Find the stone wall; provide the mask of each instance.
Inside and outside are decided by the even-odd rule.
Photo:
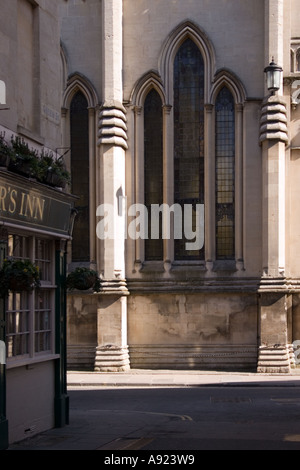
[[[94,368],[95,356],[95,352],[97,344],[97,316],[98,300],[97,296],[77,294],[70,294],[68,297],[68,302],[67,307],[68,311],[67,324],[67,337],[68,359],[68,368],[71,369],[91,370]]]
[[[249,369],[256,367],[257,355],[257,295],[215,294],[159,294],[157,295],[131,295],[128,299],[128,339],[130,350],[131,368],[174,368]]]

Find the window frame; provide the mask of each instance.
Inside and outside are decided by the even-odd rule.
[[[174,188],[174,203],[181,205],[182,211],[185,202],[189,204],[193,201],[193,206],[195,202],[199,204],[205,204],[204,190],[205,182],[205,168],[204,145],[204,135],[205,137],[204,124],[205,117],[204,102],[205,74],[205,63],[201,52],[195,43],[191,38],[187,38],[182,43],[178,49],[174,59],[173,72],[173,116],[174,120],[173,125],[174,136],[173,155],[173,166],[174,178],[173,182]],[[178,139],[178,135],[181,132],[175,129],[178,124],[180,129],[179,121],[176,123],[176,114],[178,118],[184,114],[184,108],[179,106],[179,103],[175,103],[175,87],[179,96],[182,83],[180,83],[176,89],[176,81],[175,76],[178,72],[178,79],[181,74],[177,69],[178,62],[176,62],[180,54],[184,52],[184,47],[189,48],[188,43],[192,43],[194,48],[198,53],[198,61],[196,65],[198,69],[201,69],[203,80],[202,84],[203,88],[200,87],[201,81],[199,78],[197,93],[199,100],[197,109],[194,115],[194,119],[199,114],[198,118],[199,128],[199,140],[198,144],[199,158],[199,173],[197,182],[199,186],[197,196],[190,194],[181,194],[181,198],[177,196],[176,183],[182,185],[184,181],[184,177],[179,174],[179,179],[175,181],[177,169],[184,166],[186,170],[185,163],[187,152],[183,152],[179,159],[176,154],[176,146],[180,144],[184,146],[186,151],[189,146],[186,142],[186,136],[182,136],[181,140]],[[183,238],[180,244],[177,240],[174,244],[174,262],[180,263],[185,261],[190,262],[188,261],[203,263],[205,259],[205,241],[204,246],[197,255],[193,256],[188,254],[186,249],[186,255],[183,254],[182,245],[186,241],[183,233]],[[192,94],[192,86],[184,86],[185,93],[183,92],[180,97],[187,93],[190,95]],[[197,132],[195,126],[191,125],[191,133]],[[195,55],[189,65],[196,59]],[[193,79],[198,76],[194,72]],[[201,122],[203,127],[201,134]],[[201,100],[203,100],[202,107],[201,107]],[[182,124],[186,129],[186,124]],[[180,256],[176,253],[181,252]],[[190,128],[185,130],[189,132]],[[201,153],[201,146],[203,149]],[[202,163],[200,159],[203,159]]]
[[[75,205],[78,209],[78,215],[75,221],[73,236],[71,255],[72,263],[79,265],[83,263],[89,264],[91,260],[91,238],[90,234],[91,218],[91,204],[90,197],[91,193],[90,176],[90,162],[89,121],[89,109],[88,101],[83,91],[79,89],[73,96],[70,103],[70,139],[71,179],[72,193],[78,195],[83,193],[77,189],[82,187],[82,174],[78,165],[82,165],[82,154],[84,155],[84,163],[88,165],[84,170],[86,189],[80,200]],[[85,243],[84,253],[82,253],[80,247],[82,245],[80,236],[83,231],[86,238]],[[84,151],[78,159],[77,147],[84,147]],[[80,107],[84,104],[80,113],[75,113],[74,110],[78,105],[78,98]],[[76,132],[79,124],[78,117],[80,114],[80,125],[81,129],[80,133]],[[82,136],[79,145],[77,140],[79,135]],[[81,203],[85,203],[84,207],[80,207]],[[81,113],[84,109],[84,115]]]
[[[216,261],[235,261],[235,231],[236,219],[235,212],[236,192],[235,188],[236,180],[236,136],[235,138],[236,129],[235,120],[236,118],[234,98],[231,92],[227,86],[223,86],[219,91],[215,103],[215,204],[216,218],[215,222],[216,232]],[[217,213],[222,205],[226,213],[232,205],[233,220],[231,237],[221,236],[219,230],[221,227],[218,223]],[[221,93],[226,90],[232,100],[233,112],[231,110],[231,122],[223,116],[222,121],[218,119],[218,100],[222,98]],[[225,251],[226,237],[228,241],[231,238],[230,243],[232,246],[232,254],[220,254],[220,243],[223,247]],[[231,182],[227,174],[227,179],[224,178],[225,172],[223,170],[223,178],[221,178],[222,170],[228,169],[228,160],[231,165],[232,171],[230,176]],[[230,203],[227,198],[231,192],[232,202]],[[221,202],[217,201],[221,197],[228,200]],[[233,188],[230,192],[228,184],[232,183]],[[227,135],[223,132],[226,127],[228,131]],[[228,152],[233,152],[232,158],[229,156]],[[228,110],[226,110],[228,119],[229,115]],[[221,134],[223,143],[220,142]],[[229,124],[233,125],[229,130]],[[230,226],[224,226],[223,229],[227,228]],[[224,155],[220,156],[222,152]]]
[[[157,199],[154,203],[157,204],[163,204],[163,124],[163,110],[161,98],[158,92],[153,88],[151,88],[145,98],[144,105],[144,200],[145,206],[148,210],[148,240],[145,240],[144,248],[145,252],[145,262],[161,262],[164,258],[163,240],[154,240],[152,243],[150,237],[151,231],[151,213],[150,208],[151,204],[150,200]],[[156,98],[160,100],[161,107],[160,114],[157,118],[157,122],[155,123],[155,131],[159,130],[156,127],[161,123],[161,128],[159,131],[161,137],[154,140],[159,141],[160,148],[159,151],[160,155],[153,155],[157,152],[157,148],[150,148],[153,146],[147,146],[146,133],[153,132],[148,129],[148,124],[154,125],[151,123],[146,123],[146,119],[150,118],[153,119],[153,115],[146,115],[147,108],[146,105],[147,100],[151,98],[151,93]],[[150,160],[151,156],[156,158],[156,163],[160,166],[161,174],[159,177],[159,184],[160,188],[156,187],[155,195],[149,193],[147,185],[149,175],[152,180],[151,167],[152,163]],[[149,255],[151,251],[155,251],[156,253],[151,256]]]
[[[145,261],[143,240],[135,240],[135,253],[133,273],[144,273],[151,272],[162,273],[166,271],[176,273],[185,272],[187,267],[196,268],[202,272],[227,271],[244,271],[244,163],[244,130],[244,104],[247,98],[246,91],[238,77],[225,68],[215,72],[216,63],[214,49],[206,36],[193,24],[188,22],[175,29],[168,38],[163,48],[159,61],[158,73],[152,72],[145,74],[136,84],[131,95],[131,102],[133,106],[135,135],[134,140],[134,163],[135,173],[133,202],[144,204],[144,159],[143,140],[144,136],[143,105],[146,97],[152,87],[156,89],[163,98],[164,121],[163,125],[164,167],[163,181],[164,185],[164,203],[171,207],[174,203],[174,118],[173,71],[175,58],[180,47],[187,38],[193,40],[203,55],[204,63],[204,175],[205,227],[205,260],[175,260],[174,240],[164,240],[164,262]],[[215,102],[219,92],[225,85],[233,95],[235,111],[235,260],[216,260],[215,173]]]
[[[15,257],[11,251],[12,245],[8,247],[8,256],[17,259],[27,259],[39,266],[46,261],[50,265],[49,276],[47,280],[42,279],[40,289],[29,293],[10,293],[7,305],[6,315],[7,321],[6,341],[7,345],[7,368],[9,369],[31,364],[52,360],[60,357],[55,352],[55,294],[56,290],[55,277],[55,240],[45,236],[19,232],[9,231],[9,246],[13,240],[22,239],[28,242],[28,253],[19,253]],[[15,308],[16,313],[25,311],[28,316],[28,327],[26,332],[20,331],[12,334],[9,328],[9,316],[15,312],[9,309],[11,305],[18,305],[21,297],[28,307],[24,310]],[[49,327],[46,331],[36,327],[36,313],[40,311],[37,308],[37,295],[42,295],[49,296],[49,306],[47,310],[49,314]],[[10,347],[14,348],[14,345],[9,338],[21,336],[27,334],[28,345],[26,351],[22,354],[14,354],[10,355]],[[44,243],[48,243],[49,255],[51,259],[38,259],[36,250],[37,244],[41,239]],[[48,335],[48,339],[49,349],[46,350],[36,351],[36,340],[38,334]]]

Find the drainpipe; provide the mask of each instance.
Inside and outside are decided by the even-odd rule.
[[[57,284],[55,303],[56,320],[55,337],[55,352],[61,357],[56,361],[55,370],[55,428],[61,428],[69,424],[69,397],[67,393],[67,362],[66,357],[67,353],[66,348],[66,289],[65,285],[66,277],[66,241],[58,241],[56,245],[56,286]]]

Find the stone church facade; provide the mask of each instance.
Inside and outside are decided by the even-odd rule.
[[[59,7],[61,46],[62,148],[71,148],[66,160],[72,172],[72,193],[78,196],[73,242],[68,255],[69,270],[82,266],[95,268],[101,276],[101,293],[75,291],[68,294],[68,368],[118,371],[141,368],[256,370],[260,372],[290,372],[297,362],[293,347],[300,338],[300,239],[299,235],[300,123],[300,9],[299,0],[173,0],[60,0]],[[279,89],[272,95],[267,87],[264,70],[273,59],[283,70]],[[159,211],[150,218],[152,206],[168,208],[164,218]],[[106,224],[107,208],[111,209],[109,233]],[[142,227],[148,236],[141,237]]]

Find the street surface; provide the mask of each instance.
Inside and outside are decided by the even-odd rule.
[[[234,384],[183,388],[169,387],[164,388],[94,387],[72,387],[69,391],[71,407],[70,412],[70,426],[60,429],[55,429],[13,446],[10,450],[98,450],[103,452],[103,458],[114,459],[120,450],[128,455],[136,455],[134,451],[162,451],[180,456],[180,451],[187,451],[187,455],[200,450],[300,450],[300,390],[299,381],[278,385]],[[133,460],[131,467],[136,467]]]

